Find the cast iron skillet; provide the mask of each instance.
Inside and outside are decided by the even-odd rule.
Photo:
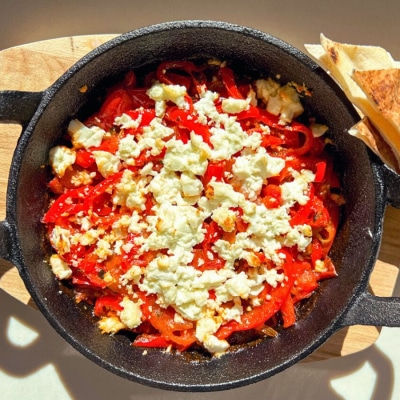
[[[0,223],[0,256],[15,264],[37,306],[57,332],[78,350],[99,365],[120,376],[149,386],[180,391],[208,391],[228,389],[256,382],[274,375],[310,354],[337,330],[349,325],[362,324],[382,326],[400,326],[400,298],[376,298],[367,292],[368,279],[376,260],[382,233],[382,222],[387,203],[400,208],[400,178],[384,166],[356,139],[345,133],[360,117],[332,79],[303,53],[272,36],[255,30],[221,22],[203,21],[187,21],[161,24],[140,29],[122,35],[99,47],[77,63],[43,93],[0,92],[0,121],[20,123],[23,128],[12,162],[8,187],[6,220]],[[277,338],[264,340],[259,343],[238,348],[220,358],[210,358],[201,354],[190,357],[149,350],[146,356],[141,349],[131,347],[129,338],[123,335],[103,336],[96,327],[89,308],[74,303],[64,286],[56,281],[46,262],[50,252],[40,220],[47,205],[46,190],[48,151],[65,129],[70,119],[89,112],[88,104],[98,97],[110,77],[115,77],[132,68],[141,68],[161,59],[220,58],[246,68],[249,72],[266,71],[272,76],[279,74],[282,80],[303,83],[315,92],[305,106],[319,121],[328,124],[334,143],[333,147],[346,199],[341,227],[331,253],[340,277],[324,283],[309,312],[293,327],[281,332]],[[84,94],[78,90],[85,85],[89,88]]]

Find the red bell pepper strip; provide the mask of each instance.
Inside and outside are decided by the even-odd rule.
[[[64,186],[61,182],[59,178],[56,176],[48,183],[48,187],[51,192],[57,195],[60,195],[65,192],[64,191],[65,187]]]
[[[115,118],[121,115],[127,111],[133,108],[134,104],[132,98],[129,94],[127,90],[123,89],[118,89],[110,92],[96,116],[105,126],[106,128],[110,128],[114,122]]]
[[[297,156],[304,155],[312,149],[314,141],[314,137],[311,130],[306,126],[296,121],[292,121],[290,124],[284,125],[280,124],[279,117],[272,114],[265,110],[258,107],[249,106],[249,109],[238,114],[238,119],[246,119],[251,118],[279,131],[283,135],[287,134],[288,136],[288,155],[295,155]],[[292,132],[299,134],[304,137],[301,145],[297,147],[290,147],[290,142],[294,139],[288,135]],[[284,143],[285,139],[283,139]]]
[[[97,151],[99,150],[108,152],[114,154],[117,152],[119,145],[119,137],[116,135],[112,135],[114,136],[108,137],[103,139],[102,143],[98,146],[97,147],[93,147],[89,150],[93,151]]]
[[[42,220],[43,223],[48,223],[55,222],[57,218],[64,214],[68,214],[76,208],[77,204],[82,204],[90,193],[92,189],[88,186],[84,186],[78,188],[69,190],[65,193],[59,196],[54,202],[44,216]]]
[[[312,213],[312,207],[313,201],[311,197],[310,198],[310,199],[306,204],[302,206],[297,210],[292,212],[292,216],[290,221],[290,225],[293,227],[297,225],[301,225],[306,224],[309,222],[311,213]]]
[[[87,275],[80,271],[74,271],[72,277],[72,283],[73,285],[82,286],[88,288],[101,289],[105,289],[107,286],[106,282],[99,277],[95,274]]]
[[[311,245],[311,258],[312,266],[315,267],[316,260],[317,261],[324,257],[322,256],[324,256],[322,247],[321,242],[317,239],[313,239]]]
[[[289,293],[290,288],[279,286],[271,291],[271,300],[264,299],[264,301],[262,305],[255,307],[249,312],[247,312],[241,316],[241,323],[234,320],[229,322],[221,327],[216,334],[217,338],[222,339],[228,338],[233,332],[254,329],[266,322],[278,312]]]
[[[228,95],[236,99],[242,99],[244,98],[242,94],[240,92],[236,84],[234,75],[233,70],[227,67],[223,67],[219,69],[219,74],[224,85],[227,91]]]
[[[266,299],[269,291],[267,285],[260,297],[264,302],[259,306],[253,307],[252,310],[242,314],[240,322],[233,320],[224,325],[217,331],[216,336],[220,339],[225,339],[230,336],[233,332],[247,330],[255,328],[263,324],[278,312],[289,295],[293,284],[292,267],[292,257],[290,252],[282,249],[281,251],[286,257],[283,263],[283,267],[287,280],[285,280],[283,284],[279,284],[269,292],[270,300]]]
[[[288,295],[284,301],[283,302],[280,310],[282,315],[283,323],[283,328],[287,328],[295,324],[296,320],[296,315],[292,297],[291,295]]]
[[[315,274],[318,281],[335,277],[337,276],[337,272],[333,263],[330,257],[326,256],[324,260],[324,262],[325,270],[321,271],[314,271],[314,275]]]
[[[135,339],[132,344],[137,347],[154,348],[166,348],[170,346],[172,342],[171,342],[167,340],[160,334],[153,334],[143,333],[138,336]]]
[[[152,295],[146,296],[142,294],[141,297],[142,301],[144,302],[141,307],[144,315],[154,328],[158,330],[165,339],[174,343],[175,343],[180,350],[186,349],[196,341],[195,332],[192,322],[189,321],[177,322],[174,317],[176,312],[172,307],[164,308],[157,304],[156,297]]]
[[[290,130],[300,133],[304,136],[304,140],[302,145],[299,147],[294,148],[292,147],[288,149],[288,155],[297,155],[295,156],[303,155],[310,151],[313,145],[314,137],[311,130],[309,128],[302,124],[295,121],[293,121],[290,125]]]
[[[206,79],[201,69],[192,62],[188,61],[167,61],[161,63],[158,67],[156,72],[156,76],[159,81],[168,84],[180,84],[186,87],[189,92],[192,83],[198,94],[201,90],[201,86],[206,80]],[[190,80],[185,79],[185,76],[179,75],[176,73],[171,73],[170,69],[171,70],[179,71],[183,72],[190,77]]]
[[[265,132],[262,136],[262,140],[261,145],[265,148],[275,148],[285,143],[284,139],[281,137],[276,136],[271,134],[265,134]]]
[[[91,152],[84,149],[78,149],[76,152],[76,158],[75,163],[78,165],[83,168],[88,168],[94,164],[95,160]]]
[[[122,296],[118,294],[114,294],[116,295],[105,295],[98,298],[96,300],[94,308],[94,315],[98,317],[105,315],[106,315],[108,310],[119,311],[123,310],[123,307],[121,306]]]
[[[237,215],[235,223],[236,223],[236,228],[237,232],[246,232],[248,228],[249,224],[249,223],[244,220],[243,217],[243,210],[240,208],[238,208],[238,215]]]
[[[266,125],[272,128],[281,129],[283,128],[283,125],[279,124],[279,116],[274,115],[267,111],[267,110],[259,108],[260,107],[255,107],[258,111],[258,115],[256,119]]]
[[[116,184],[118,180],[122,177],[123,171],[121,171],[105,179],[92,188],[89,195],[85,198],[84,205],[85,210],[93,210],[93,206],[96,198],[101,195],[105,193],[109,188]]]
[[[122,86],[126,88],[135,87],[137,83],[137,80],[136,75],[134,71],[128,71],[125,75],[122,85]]]
[[[140,117],[141,118],[139,126],[139,128],[141,127],[148,126],[155,117],[155,109],[153,108],[145,108],[141,107],[134,110],[130,110],[125,113],[130,116],[133,120],[136,120]],[[131,131],[133,130],[129,128],[124,132],[130,134],[134,134],[135,132]]]
[[[260,115],[260,109],[257,107],[250,105],[246,108],[246,109],[237,114],[236,115],[236,120],[239,121],[252,119],[254,120],[258,120]]]
[[[211,134],[208,126],[202,124],[196,121],[193,117],[192,113],[186,110],[173,106],[168,109],[166,113],[166,118],[171,121],[175,122],[179,126],[187,129],[191,132],[192,131],[196,134],[201,136],[204,142],[208,144],[212,148],[212,144],[210,141]]]
[[[296,284],[292,286],[291,294],[293,303],[297,303],[297,302],[306,298],[310,297],[313,292],[315,291],[318,286],[318,280],[316,275],[312,269],[311,271],[311,267],[306,268],[306,269],[299,271],[295,274],[295,280]]]
[[[321,161],[317,163],[316,162],[315,168],[316,166],[316,175],[314,181],[315,182],[322,182],[324,179],[327,165],[326,161]]]
[[[282,203],[281,191],[281,187],[278,185],[272,184],[268,184],[261,190],[262,201],[267,208],[278,208]]]
[[[203,177],[202,183],[205,189],[213,177],[216,181],[221,182],[224,180],[224,175],[226,171],[226,166],[224,161],[219,161],[221,162],[210,162]]]

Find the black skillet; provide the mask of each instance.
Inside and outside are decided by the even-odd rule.
[[[42,93],[0,92],[0,121],[20,123],[23,128],[12,162],[8,186],[6,219],[0,224],[0,256],[15,264],[37,306],[57,332],[78,350],[97,364],[122,377],[154,387],[180,391],[212,391],[238,387],[265,379],[287,368],[310,354],[336,331],[346,326],[360,324],[383,326],[400,326],[400,298],[376,298],[367,292],[369,276],[374,266],[381,241],[383,216],[388,203],[400,208],[400,178],[384,166],[357,140],[347,134],[346,130],[359,120],[358,114],[338,87],[324,71],[300,51],[270,35],[251,29],[221,22],[203,21],[181,21],[150,26],[124,34],[97,48],[78,62],[50,87]],[[292,81],[303,83],[313,90],[313,96],[305,102],[306,109],[331,128],[329,134],[334,142],[332,146],[346,199],[341,226],[331,254],[340,276],[323,283],[320,291],[306,308],[312,309],[293,327],[281,332],[277,338],[263,340],[256,344],[241,346],[220,358],[211,358],[201,354],[189,357],[150,349],[145,356],[142,350],[130,346],[130,339],[123,335],[107,336],[100,333],[95,324],[90,309],[73,301],[64,285],[56,281],[46,262],[49,255],[49,248],[40,219],[47,205],[46,191],[48,152],[63,132],[71,118],[90,112],[89,104],[101,96],[101,90],[114,78],[133,68],[143,68],[162,59],[215,58],[230,61],[250,73],[265,72],[274,77],[279,74],[283,82]],[[88,89],[84,94],[79,89],[86,85]]]

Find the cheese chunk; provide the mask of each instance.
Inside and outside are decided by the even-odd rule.
[[[91,147],[98,147],[101,143],[106,132],[102,129],[98,127],[94,126],[90,128],[85,126],[83,123],[76,119],[74,119],[69,123],[68,128],[68,133],[70,134],[72,142],[75,148],[83,148],[88,149]]]
[[[50,164],[54,173],[60,178],[64,176],[66,170],[75,163],[76,157],[76,151],[65,146],[55,146],[50,150],[49,155]]]
[[[63,261],[59,255],[55,254],[53,254],[50,258],[50,264],[53,272],[56,277],[60,280],[67,279],[71,277],[72,275],[72,271],[68,264],[64,261]]]

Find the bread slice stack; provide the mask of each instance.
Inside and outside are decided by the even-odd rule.
[[[359,112],[362,120],[349,129],[349,133],[363,141],[371,150],[377,154],[386,165],[398,173],[400,172],[400,63],[394,60],[388,51],[379,46],[356,45],[334,42],[321,33],[320,44],[306,44],[305,47],[308,52],[332,77],[336,81]]]

